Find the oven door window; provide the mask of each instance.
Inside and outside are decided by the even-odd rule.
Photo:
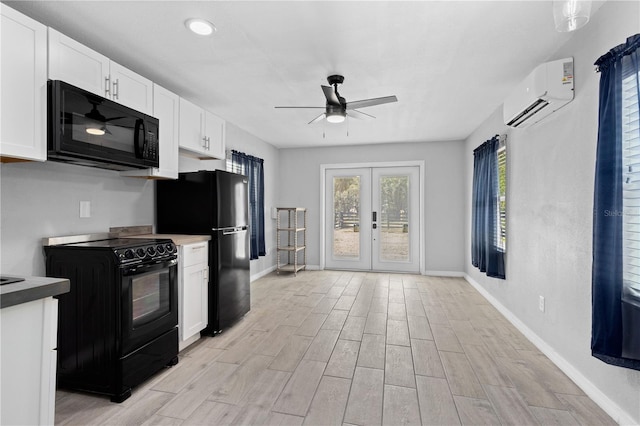
[[[123,354],[127,354],[175,327],[177,323],[177,267],[175,260],[171,262],[128,268],[124,268],[122,274],[122,334],[123,338],[122,347]]]
[[[170,311],[170,307],[169,274],[167,270],[149,273],[139,276],[132,277],[132,298],[131,302],[132,310],[132,323],[133,329],[152,322],[165,315]]]

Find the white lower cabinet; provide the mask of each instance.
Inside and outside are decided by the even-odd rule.
[[[1,309],[0,320],[2,343],[0,349],[0,368],[2,372],[0,424],[5,425],[27,424],[32,425],[54,425],[55,401],[58,309],[58,300],[50,297],[37,300]]]
[[[180,264],[179,273],[179,350],[182,350],[192,343],[199,339],[199,332],[208,325],[208,289],[209,279],[208,256],[208,242],[202,242],[183,245],[179,246],[179,260]]]

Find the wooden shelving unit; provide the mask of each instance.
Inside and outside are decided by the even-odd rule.
[[[306,268],[306,208],[296,207],[277,207],[277,273],[283,272],[292,272],[297,276],[297,272]]]

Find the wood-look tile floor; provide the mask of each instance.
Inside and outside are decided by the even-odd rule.
[[[393,425],[416,424],[449,425],[468,424],[559,425],[616,424],[463,279],[389,274],[327,271],[303,271],[296,276],[271,274],[252,283],[252,309],[239,323],[215,338],[203,338],[180,354],[180,364],[164,370],[134,390],[132,397],[120,404],[111,403],[107,397],[58,390],[56,405],[56,424],[235,425]]]

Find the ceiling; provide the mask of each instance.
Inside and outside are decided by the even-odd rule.
[[[259,138],[279,148],[399,142],[463,140],[497,109],[514,85],[520,82],[536,65],[547,60],[571,35],[554,31],[551,1],[352,1],[48,1],[4,1],[9,5],[75,39],[218,115]],[[349,101],[392,95],[396,95],[399,102],[365,108],[363,112],[376,116],[375,120],[348,120],[340,124],[330,124],[324,120],[308,125],[322,110],[291,110],[273,108],[282,105],[324,106],[325,99],[320,87],[330,74],[341,74],[346,77],[339,93]],[[217,32],[211,37],[196,36],[185,29],[184,21],[194,17],[204,18],[215,24]]]

